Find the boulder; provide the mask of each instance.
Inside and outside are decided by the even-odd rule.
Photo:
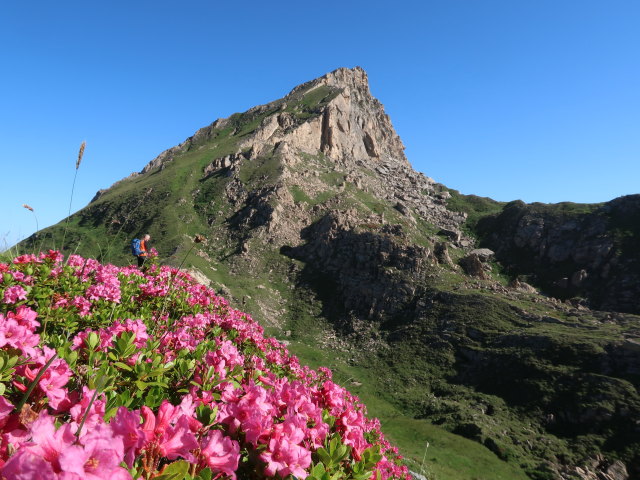
[[[483,279],[487,279],[487,277],[483,263],[480,259],[477,254],[469,254],[460,260],[460,264],[466,274],[472,276]]]
[[[571,285],[575,287],[580,287],[583,283],[588,277],[588,273],[585,269],[581,269],[581,270],[574,272],[571,277]]]
[[[625,464],[618,460],[615,460],[610,466],[606,468],[605,473],[613,480],[627,480],[630,478],[627,470]]]
[[[434,255],[436,259],[439,264],[448,265],[452,265],[453,263],[449,255],[448,251],[447,242],[437,242],[434,247]]]
[[[482,262],[486,262],[490,260],[494,257],[495,253],[491,250],[487,248],[482,248],[478,249],[475,249],[470,252],[470,255],[476,255]]]
[[[457,230],[445,229],[441,229],[438,233],[438,235],[440,235],[444,236],[448,238],[455,243],[458,243],[461,239],[461,232]]]
[[[537,291],[534,287],[527,283],[519,280],[516,278],[509,283],[509,287],[522,292],[527,293],[537,293]]]
[[[408,207],[404,204],[400,202],[397,202],[394,208],[404,215],[406,216],[410,216],[410,211]]]

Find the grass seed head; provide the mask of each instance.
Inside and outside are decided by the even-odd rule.
[[[81,163],[84,152],[86,145],[86,141],[83,141],[81,144],[78,155],[78,158],[76,164],[76,170],[78,169]]]

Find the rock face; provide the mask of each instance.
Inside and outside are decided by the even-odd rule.
[[[395,225],[383,226],[378,232],[360,231],[356,228],[359,222],[354,212],[347,211],[328,214],[303,232],[303,237],[307,242],[300,247],[282,250],[285,254],[305,262],[312,275],[320,273],[333,293],[331,303],[338,306],[344,318],[360,317],[380,322],[384,317],[393,317],[401,313],[416,297],[418,280],[425,275],[430,253],[427,248],[414,245],[404,245],[397,240],[402,234]],[[393,274],[400,271],[408,275]]]
[[[573,469],[561,469],[562,471],[557,473],[563,478],[576,478],[580,480],[628,480],[631,478],[624,464],[618,460],[611,462],[604,461],[602,458],[596,458],[591,463],[591,465],[582,467],[576,467]]]
[[[481,220],[477,227],[484,238],[482,244],[496,251],[496,256],[514,275],[521,274],[535,276],[535,282],[548,292],[560,298],[579,296],[586,297],[594,308],[625,312],[640,313],[640,206],[640,195],[630,195],[599,205],[583,207],[578,211],[577,206],[526,204],[518,202],[509,203],[500,214]]]
[[[446,208],[446,199],[436,188],[435,181],[412,169],[404,153],[404,147],[381,103],[371,95],[366,74],[360,67],[352,69],[341,68],[324,76],[296,87],[283,99],[266,105],[255,107],[246,113],[262,119],[258,127],[239,143],[236,153],[213,159],[202,174],[206,177],[222,170],[267,156],[277,156],[285,168],[282,183],[307,187],[310,180],[294,168],[301,163],[301,154],[315,157],[319,153],[330,162],[332,170],[346,172],[343,181],[366,193],[400,205],[399,210],[407,217],[414,215],[450,232],[460,240],[463,236],[459,229],[467,214],[452,212]],[[176,154],[194,149],[204,142],[215,138],[216,132],[232,123],[232,119],[220,119],[202,129],[178,146],[164,152],[148,164],[141,173],[162,168],[173,160]],[[311,113],[301,111],[299,105],[316,101]]]

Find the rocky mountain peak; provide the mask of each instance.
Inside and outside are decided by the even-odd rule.
[[[298,86],[293,89],[288,96],[294,95],[298,92],[306,90],[312,87],[323,85],[344,89],[355,89],[370,93],[367,73],[361,67],[357,66],[353,68],[341,67],[318,78],[305,83]]]
[[[466,215],[449,211],[446,207],[446,200],[433,180],[413,170],[404,153],[404,146],[383,106],[370,92],[367,74],[361,67],[338,69],[296,87],[283,98],[215,122],[199,130],[183,143],[164,152],[148,164],[139,174],[145,174],[157,169],[161,170],[188,151],[215,149],[223,141],[233,146],[234,152],[215,155],[204,168],[203,178],[223,172],[233,179],[229,195],[239,202],[249,194],[239,178],[240,172],[269,158],[277,159],[279,174],[267,182],[261,180],[255,198],[261,198],[261,205],[284,204],[287,220],[280,218],[282,225],[292,222],[292,199],[286,192],[292,188],[306,195],[317,196],[321,191],[328,199],[352,189],[350,195],[369,196],[390,204],[409,222],[414,224],[419,218],[442,229],[456,232],[460,241],[459,227]],[[266,215],[271,233],[280,231],[272,215],[279,215],[277,206],[275,212]],[[305,214],[294,223],[301,228],[307,223],[309,215]],[[328,183],[322,176],[333,178]],[[278,200],[269,199],[278,195]]]
[[[405,166],[410,166],[404,154],[404,147],[381,103],[371,95],[366,72],[360,66],[352,69],[341,68],[295,88],[281,101],[255,108],[256,113],[267,111],[275,104],[280,104],[279,110],[266,118],[251,139],[244,142],[244,148],[254,147],[259,144],[259,150],[264,152],[265,146],[287,143],[291,150],[315,154],[319,151],[335,162],[353,168],[358,162],[377,163],[390,161]],[[308,110],[311,115],[301,119],[298,112],[301,107],[315,106]]]
[[[181,144],[163,152],[148,164],[140,173],[146,173],[171,161],[177,155],[213,137],[216,132],[227,127],[237,115],[261,117],[260,125],[239,143],[240,150],[251,150],[253,157],[270,153],[278,146],[286,143],[291,150],[315,155],[318,151],[339,164],[354,166],[358,162],[390,162],[409,167],[409,163],[404,154],[404,147],[381,103],[370,94],[367,73],[360,67],[350,68],[340,68],[296,87],[284,98],[271,103],[254,107],[243,114],[237,114],[231,117],[217,120],[210,125],[201,129]]]

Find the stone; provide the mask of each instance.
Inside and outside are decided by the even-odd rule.
[[[448,248],[446,242],[437,242],[434,247],[434,255],[438,263],[449,266],[453,264],[448,252]]]
[[[588,273],[585,269],[581,269],[581,270],[574,272],[571,277],[571,285],[575,287],[580,287],[583,283],[588,277]]]
[[[446,237],[453,241],[454,243],[458,243],[460,241],[461,237],[461,232],[457,230],[443,229],[442,228],[438,233],[438,235],[441,235]]]
[[[404,215],[406,216],[410,216],[410,213],[411,215],[409,208],[403,203],[399,202],[398,201],[394,207],[394,208]]]
[[[479,249],[475,249],[470,252],[471,255],[476,255],[482,262],[486,262],[490,260],[494,257],[495,253],[491,250],[487,248],[483,248]]]
[[[637,248],[627,248],[631,243],[620,242],[620,231],[613,227],[619,223],[626,224],[630,242],[637,242],[637,220],[640,216],[640,194],[620,197],[600,205],[586,205],[573,211],[573,206],[533,204],[528,205],[520,201],[511,202],[492,220],[493,230],[483,240],[483,245],[495,251],[497,259],[511,271],[536,278],[540,281],[539,288],[550,293],[555,291],[562,295],[579,294],[587,299],[593,308],[640,314],[640,275],[637,268]],[[562,278],[550,279],[548,272],[564,272]]]
[[[626,467],[624,463],[619,460],[615,460],[610,466],[606,468],[605,473],[613,480],[627,480],[630,478]]]
[[[478,256],[474,254],[470,254],[461,259],[459,263],[467,275],[468,275],[482,279],[487,279],[483,263]]]
[[[509,283],[509,287],[522,292],[524,293],[528,293],[532,294],[537,293],[537,290],[531,285],[525,282],[521,281],[516,278]]]

